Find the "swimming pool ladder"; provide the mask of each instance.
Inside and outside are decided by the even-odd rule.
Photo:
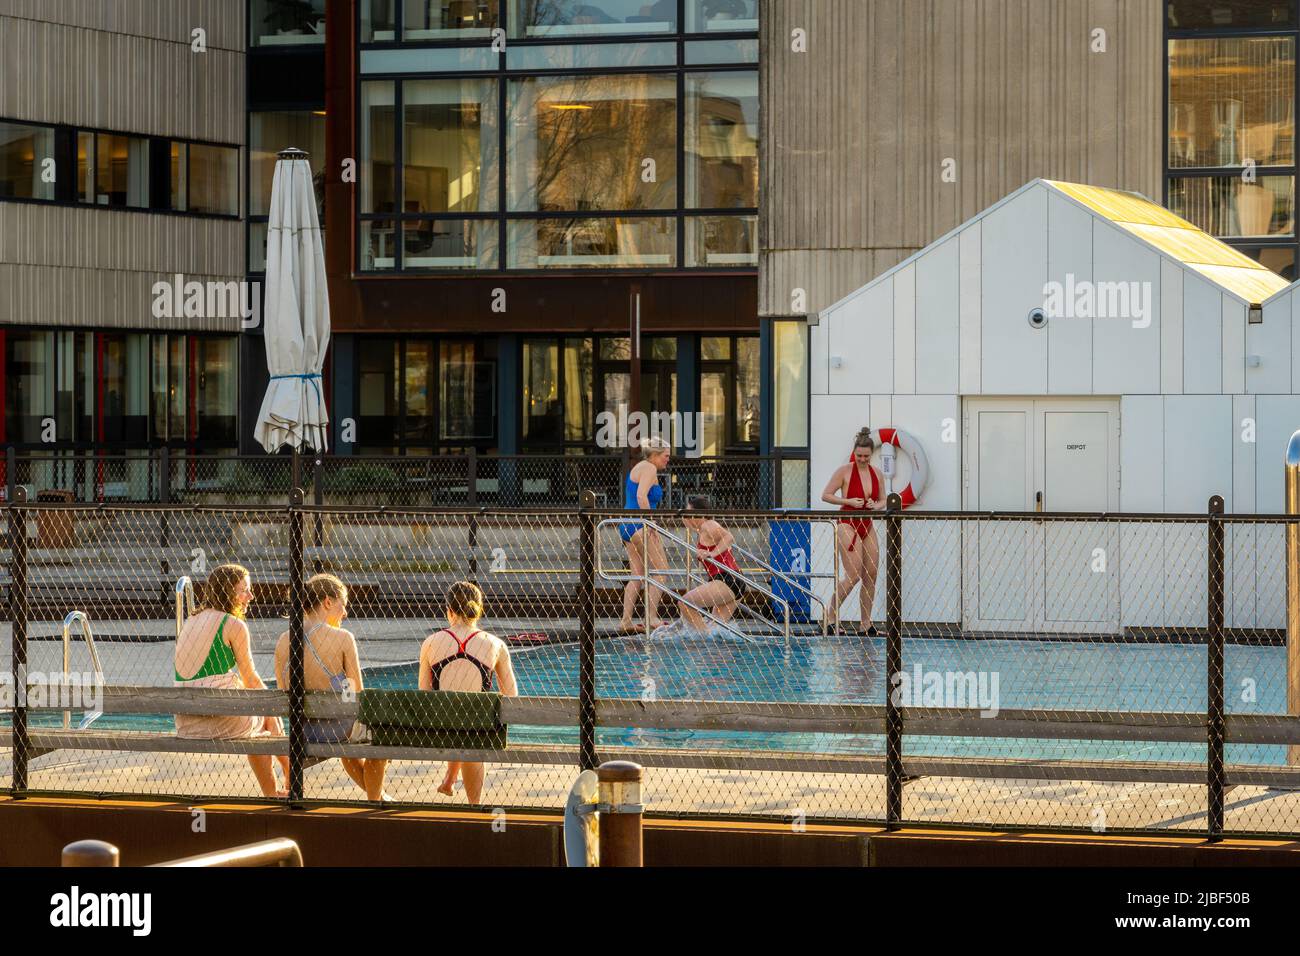
[[[187,576],[182,576],[177,581],[175,587],[175,631],[177,640],[179,640],[186,618],[195,614],[196,610],[195,592],[192,580]]]
[[[753,637],[719,618],[710,611],[686,599],[685,594],[676,591],[659,581],[658,577],[685,577],[688,587],[697,580],[703,583],[709,580],[706,574],[695,573],[688,569],[667,568],[651,572],[647,562],[643,562],[643,573],[638,575],[610,572],[603,567],[602,550],[597,546],[596,572],[601,579],[615,583],[637,580],[646,589],[653,587],[673,600],[690,608],[722,630],[726,631],[748,643],[755,643]],[[738,576],[748,590],[753,590],[767,597],[782,609],[783,624],[764,618],[743,602],[743,594],[737,595],[736,608],[781,631],[786,645],[790,640],[790,605],[788,601],[758,581],[741,571]],[[597,541],[602,527],[629,523],[639,523],[685,550],[692,559],[696,554],[696,549],[691,544],[652,520],[637,518],[630,522],[625,519],[605,519],[597,525]],[[825,605],[818,596],[785,573],[776,569],[733,542],[732,549],[815,600],[825,609]],[[650,636],[649,615],[646,619],[646,636]],[[823,612],[823,632],[825,632],[827,615]]]
[[[63,667],[64,689],[60,693],[65,694],[70,675],[71,653],[71,632],[74,624],[79,625],[88,650],[95,678],[99,687],[105,686],[104,672],[98,655],[87,613],[80,610],[73,610],[66,615],[63,622],[62,638],[63,642]],[[78,726],[78,730],[85,730],[103,714],[102,709],[85,713]],[[63,710],[63,729],[68,730],[71,724],[71,710]]]

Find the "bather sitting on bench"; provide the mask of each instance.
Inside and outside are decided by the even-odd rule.
[[[266,689],[257,672],[251,655],[249,630],[244,622],[247,608],[253,599],[249,571],[241,566],[227,563],[212,570],[203,588],[201,608],[186,622],[177,639],[174,661],[175,686],[226,689]],[[284,735],[281,721],[274,717],[198,715],[177,714],[175,718],[177,737],[191,739],[235,739]],[[264,796],[287,796],[287,791],[277,787],[272,756],[249,754],[248,759]],[[290,777],[288,756],[280,756],[280,761],[285,781]]]
[[[316,574],[305,583],[304,608],[304,681],[306,690],[361,693],[363,684],[354,634],[340,627],[347,612],[348,595],[346,586],[333,574]],[[387,760],[339,758],[350,779],[366,792],[367,798],[374,801],[392,800],[383,790]],[[346,743],[353,735],[355,723],[352,719],[308,718],[305,724],[305,735],[309,744]],[[275,649],[275,668],[278,686],[282,689],[288,688],[289,668],[289,633],[286,629],[280,636]]]

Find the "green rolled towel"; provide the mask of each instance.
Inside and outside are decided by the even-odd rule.
[[[500,694],[492,692],[373,690],[359,694],[359,718],[370,730],[373,745],[451,749],[504,749],[507,744],[507,728],[500,722]]]

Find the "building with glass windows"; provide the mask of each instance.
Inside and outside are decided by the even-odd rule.
[[[218,21],[199,19],[211,6],[193,0],[164,4],[0,5],[0,252],[0,445],[43,451],[170,444],[179,447],[233,449],[238,442],[238,314],[175,316],[155,305],[155,285],[181,274],[203,282],[236,283],[244,277],[240,170],[245,139],[243,18]],[[131,480],[130,463],[119,462],[91,479],[101,484]],[[201,26],[203,52],[193,52],[192,29]],[[65,480],[47,475],[41,481],[66,486]]]
[[[1289,279],[1295,271],[1295,49],[1300,29],[1296,0],[590,0],[243,0],[214,7],[181,0],[144,15],[124,0],[104,0],[94,18],[0,2],[0,50],[6,62],[63,63],[62,72],[5,72],[0,83],[0,440],[24,450],[157,447],[216,454],[256,453],[251,432],[267,381],[261,331],[230,317],[154,315],[152,287],[177,275],[204,282],[262,279],[271,177],[277,151],[291,145],[310,151],[325,234],[334,334],[325,372],[337,455],[582,454],[599,452],[601,414],[625,408],[699,416],[701,454],[731,457],[773,453],[784,459],[781,504],[806,502],[810,407],[809,328],[817,314],[1037,177],[1139,191]],[[207,53],[192,52],[197,28],[204,29]]]

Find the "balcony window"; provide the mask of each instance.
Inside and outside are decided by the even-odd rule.
[[[688,75],[686,82],[686,173],[687,205],[692,208],[752,208],[757,206],[758,186],[759,99],[757,74],[745,72]]]
[[[654,33],[672,33],[677,31],[678,0],[511,0],[511,33],[517,37],[550,37],[605,36]]]
[[[1168,23],[1171,29],[1186,30],[1197,29],[1250,28],[1293,28],[1296,24],[1293,0],[1185,0],[1168,0]]]
[[[704,33],[734,31],[754,32],[759,29],[758,0],[686,0],[686,31]]]
[[[405,0],[403,12],[403,39],[407,41],[462,39],[488,36],[497,25],[497,0]]]
[[[396,199],[395,172],[395,90],[393,82],[365,82],[361,88],[361,120],[360,205],[362,213],[383,212],[394,212]]]
[[[572,218],[516,221],[510,222],[508,243],[511,269],[670,269],[676,264],[676,220],[668,218],[620,218]]]
[[[491,79],[410,80],[403,85],[403,163],[404,213],[482,212],[497,209],[498,180],[497,83]]]
[[[172,210],[232,216],[239,215],[239,150],[235,148],[173,142],[170,149],[171,161],[171,206]]]
[[[54,128],[6,122],[0,122],[0,198],[51,200],[55,199],[54,164]]]
[[[676,82],[670,75],[537,77],[511,82],[511,117],[508,151],[510,208],[515,211],[564,211],[670,209],[676,206],[677,173]]]
[[[149,208],[149,140],[144,137],[107,133],[78,132],[78,192],[80,201],[113,207]]]
[[[325,43],[326,19],[326,0],[252,0],[249,10],[251,34],[250,46],[276,48],[321,45]]]
[[[1295,181],[1293,176],[1261,176],[1254,182],[1245,182],[1239,175],[1208,177],[1175,177],[1170,182],[1168,208],[1212,235],[1223,238],[1257,238],[1291,236],[1295,235]]]

